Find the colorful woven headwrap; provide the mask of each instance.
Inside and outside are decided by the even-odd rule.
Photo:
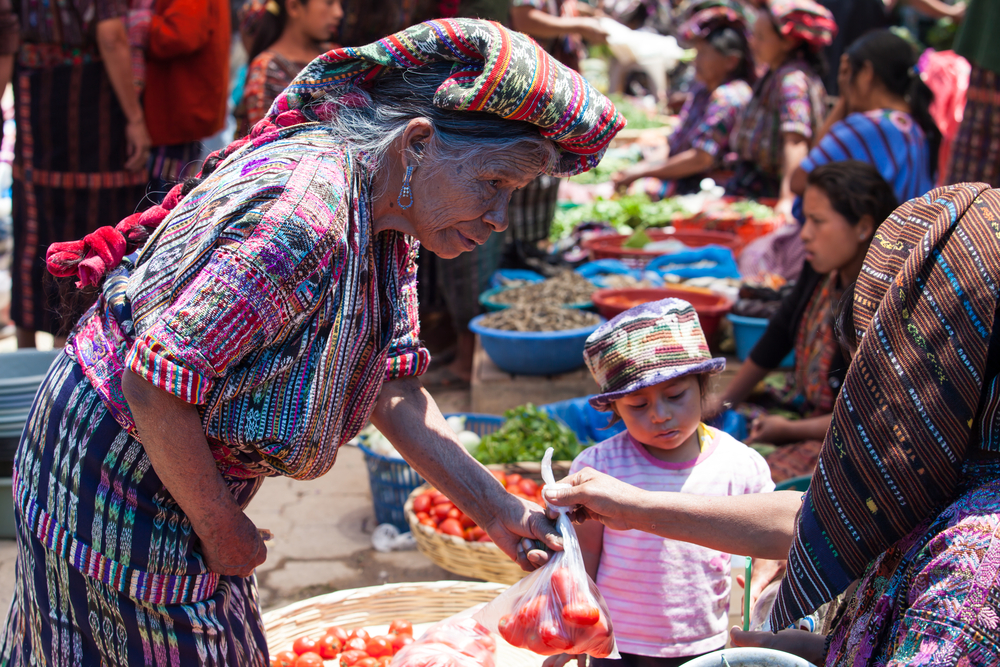
[[[486,112],[539,126],[542,135],[555,142],[562,156],[552,175],[571,175],[596,167],[611,140],[626,124],[609,99],[588,84],[580,74],[555,61],[531,37],[508,30],[496,22],[470,19],[440,19],[416,25],[367,46],[338,49],[322,55],[309,64],[274,102],[267,119],[283,127],[282,116],[291,112],[303,116],[298,122],[323,120],[323,107],[308,106],[336,87],[350,82],[363,84],[376,78],[388,68],[409,69],[435,63],[453,63],[451,76],[437,90],[433,104],[444,109]]]
[[[744,5],[736,0],[686,0],[678,10],[684,21],[678,29],[678,37],[687,42],[706,37],[711,31],[723,26],[731,26],[745,33],[749,32],[750,18]]]
[[[768,0],[768,7],[777,24],[779,31],[783,36],[800,39],[816,50],[830,45],[838,30],[836,23],[830,11],[813,0]]]
[[[696,312],[691,304],[680,299],[669,298],[634,307],[620,314],[597,329],[586,341],[584,356],[587,365],[602,391],[600,395],[590,397],[589,402],[594,408],[604,411],[610,410],[612,402],[630,393],[686,375],[719,372],[725,367],[725,358],[712,358]]]
[[[772,627],[783,628],[845,590],[877,556],[939,510],[952,496],[972,442],[995,450],[1000,422],[1000,379],[985,385],[984,374],[1000,292],[1000,191],[983,184],[965,184],[934,190],[899,207],[878,229],[855,287],[854,320],[861,340],[835,406],[833,420],[799,516],[786,574],[772,613]]]
[[[560,160],[549,172],[554,175],[573,175],[597,166],[611,140],[626,124],[609,99],[592,87],[578,74],[553,59],[532,39],[493,22],[474,19],[440,19],[416,25],[367,46],[332,50],[311,62],[274,102],[267,116],[255,125],[250,133],[210,157],[223,159],[248,145],[253,149],[279,138],[282,129],[306,123],[329,121],[336,107],[316,103],[339,86],[370,84],[388,69],[411,69],[434,63],[453,63],[451,76],[436,90],[433,103],[442,109],[485,112],[536,125],[559,148]],[[78,286],[98,284],[104,272],[118,264],[126,252],[135,250],[130,240],[140,227],[153,230],[182,198],[180,184],[169,193],[162,204],[126,218],[114,227],[104,227],[79,241],[52,244],[47,251],[47,268],[55,276],[80,275]]]

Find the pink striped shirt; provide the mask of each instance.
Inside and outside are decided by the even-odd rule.
[[[618,531],[605,528],[597,584],[608,604],[620,652],[656,657],[684,657],[722,648],[726,642],[730,588],[730,554],[637,531]],[[681,492],[710,496],[727,496],[772,491],[774,487],[766,461],[752,449],[721,431],[705,426],[712,438],[695,460],[671,464],[654,458],[625,431],[582,452],[573,462],[571,473],[588,466],[645,490],[656,492]]]

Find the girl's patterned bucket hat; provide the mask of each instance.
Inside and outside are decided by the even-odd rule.
[[[598,328],[586,341],[584,355],[587,366],[603,392],[588,399],[595,409],[606,411],[611,410],[611,402],[636,391],[687,375],[719,372],[725,368],[725,358],[712,358],[695,309],[690,303],[677,298],[669,298],[635,307],[620,314]]]

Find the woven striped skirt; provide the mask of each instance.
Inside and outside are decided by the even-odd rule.
[[[1000,74],[972,64],[966,103],[963,119],[953,145],[951,162],[947,178],[947,183],[984,182],[994,187],[1000,187]]]
[[[221,577],[207,571],[197,551],[197,535],[153,472],[140,443],[115,422],[73,358],[61,355],[53,364],[36,397],[16,458],[14,490],[18,548],[14,597],[0,643],[0,665],[107,666],[163,665],[264,666],[268,661],[254,578]],[[260,484],[252,482],[232,488],[243,507]]]

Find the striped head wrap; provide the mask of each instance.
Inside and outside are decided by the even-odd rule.
[[[712,358],[696,312],[691,304],[680,299],[670,298],[634,307],[620,314],[597,329],[586,341],[584,355],[587,366],[603,392],[589,399],[590,404],[597,410],[610,411],[612,402],[636,391],[687,375],[720,372],[725,366],[725,358]]]
[[[781,35],[787,38],[797,38],[808,44],[813,50],[818,50],[831,44],[838,28],[831,12],[825,7],[812,0],[768,0],[767,5]]]
[[[587,83],[581,75],[554,60],[534,40],[494,22],[475,19],[442,19],[424,22],[365,46],[332,50],[312,61],[274,102],[267,116],[256,124],[247,137],[241,137],[205,160],[213,165],[247,146],[252,150],[281,137],[283,129],[306,123],[329,121],[335,109],[317,102],[337,87],[352,84],[364,87],[388,69],[411,69],[435,63],[452,63],[451,75],[436,91],[433,102],[437,107],[459,111],[480,111],[539,126],[541,134],[555,143],[561,156],[550,172],[554,175],[573,175],[597,166],[612,139],[626,124],[610,100]],[[124,219],[116,227],[104,227],[78,241],[52,244],[46,254],[48,272],[61,277],[79,275],[78,286],[97,285],[106,271],[118,265],[124,255],[137,249],[133,239],[144,239],[183,197],[182,185],[176,185],[161,204]]]
[[[626,124],[609,99],[588,84],[582,76],[553,59],[534,40],[494,22],[471,19],[439,19],[418,24],[367,46],[337,49],[324,54],[309,64],[275,101],[264,122],[284,126],[283,116],[299,122],[324,121],[324,108],[313,104],[333,88],[348,83],[364,85],[388,69],[411,69],[435,63],[452,63],[452,75],[437,89],[433,104],[446,110],[487,112],[512,120],[528,122],[539,127],[542,135],[556,143],[561,155],[552,175],[571,175],[596,167],[611,140]]]
[[[682,4],[678,11],[683,21],[678,30],[678,35],[681,40],[688,42],[703,38],[717,28],[729,26],[748,34],[751,21],[746,9],[738,0],[689,0]]]
[[[985,448],[995,448],[1000,421],[1000,378],[984,379],[1000,291],[1000,191],[983,184],[964,184],[934,190],[899,207],[878,229],[855,287],[853,314],[860,342],[835,406],[832,421],[810,488],[803,500],[789,557],[787,574],[772,612],[772,627],[785,627],[845,590],[851,581],[862,575],[869,563],[951,499],[970,448],[978,441]]]

